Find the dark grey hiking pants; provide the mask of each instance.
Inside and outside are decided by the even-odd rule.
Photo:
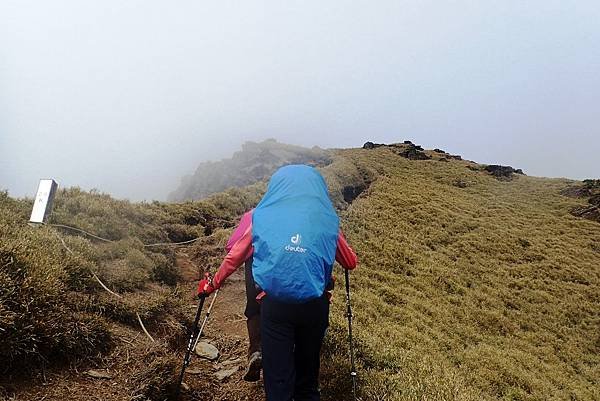
[[[320,362],[320,350],[328,323],[329,313],[329,300],[324,296],[302,304],[291,304],[279,302],[267,296],[262,300],[261,319],[262,345],[263,355],[263,375],[267,401],[320,401],[318,385]]]
[[[261,350],[260,312],[260,305],[257,301],[256,298],[259,293],[259,291],[255,284],[252,273],[252,258],[245,262],[245,276],[246,296],[247,300],[244,314],[247,319],[247,326],[249,342],[248,357],[249,357],[255,352]]]

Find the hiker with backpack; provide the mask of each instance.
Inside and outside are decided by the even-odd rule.
[[[292,165],[280,168],[272,177],[266,193],[252,214],[252,222],[226,256],[214,278],[208,276],[199,283],[198,291],[200,295],[208,295],[222,285],[223,281],[248,259],[253,258],[252,274],[261,291],[257,298],[261,302],[260,323],[265,390],[268,401],[308,401],[319,400],[318,380],[321,345],[328,325],[329,305],[326,289],[330,281],[333,264],[336,260],[346,269],[356,268],[356,255],[349,246],[339,228],[339,219],[330,201],[324,179],[316,169],[302,165]]]
[[[244,312],[246,319],[249,345],[247,354],[248,364],[243,380],[250,382],[257,382],[260,378],[260,372],[262,368],[262,357],[260,335],[260,305],[257,298],[261,292],[255,283],[252,273],[252,256],[244,262],[244,270],[246,297],[246,304]],[[225,247],[226,251],[229,252],[251,224],[253,208],[245,213],[244,213],[238,225],[234,230]],[[331,301],[334,282],[332,277],[326,289],[326,294],[329,300]]]

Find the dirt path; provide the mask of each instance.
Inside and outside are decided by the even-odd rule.
[[[220,352],[220,356],[217,362],[211,362],[195,357],[188,368],[190,372],[201,371],[201,374],[186,374],[184,381],[191,388],[186,398],[190,400],[241,401],[255,401],[264,400],[264,393],[262,382],[248,383],[242,380],[246,365],[246,359],[248,343],[247,338],[246,319],[243,313],[245,305],[245,287],[243,270],[239,269],[236,273],[230,276],[219,293],[202,339],[216,346]],[[192,264],[186,267],[186,261],[184,257],[181,265],[183,276],[190,280],[190,284],[194,289],[197,282],[197,268]],[[219,381],[214,374],[223,369],[235,369],[237,366],[238,371],[223,381]],[[210,382],[210,395],[206,391],[207,378]],[[195,306],[190,308],[192,315],[195,311]],[[209,297],[205,306],[205,311],[208,306]]]
[[[4,387],[8,392],[4,394],[0,393],[0,400],[21,401],[94,401],[117,400],[122,401],[137,400],[141,401],[147,399],[135,393],[133,378],[152,362],[153,350],[157,347],[139,329],[123,325],[115,324],[110,327],[116,344],[112,351],[92,364],[80,363],[76,365],[56,367],[50,370],[38,371],[34,377],[6,383],[0,383],[0,388]],[[184,380],[190,390],[182,392],[181,401],[199,400],[232,401],[261,401],[265,399],[262,383],[247,383],[242,380],[246,364],[247,339],[245,318],[243,314],[245,303],[245,289],[242,269],[232,275],[220,291],[203,338],[218,348],[220,353],[219,359],[213,362],[194,356]],[[199,274],[197,265],[189,257],[186,249],[179,249],[177,263],[180,268],[185,286],[189,290],[186,296],[189,302],[189,319],[193,319],[197,304],[191,296],[196,287]],[[214,374],[224,369],[237,369],[234,374],[223,380],[219,380]],[[177,371],[179,371],[185,350],[183,346],[173,353],[178,361]],[[91,369],[104,373],[106,378],[92,378],[87,373]],[[149,328],[151,335],[154,329]]]

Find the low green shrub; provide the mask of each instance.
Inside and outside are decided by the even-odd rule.
[[[185,309],[185,305],[179,289],[172,290],[164,287],[154,285],[144,291],[132,292],[120,298],[106,292],[100,293],[81,301],[87,311],[99,314],[109,319],[133,326],[138,326],[137,313],[143,320],[144,324],[148,327],[152,327],[162,323],[167,316],[183,317],[181,312]]]
[[[56,237],[52,235],[48,229],[35,229],[27,227],[13,227],[7,230],[5,226],[0,226],[0,269],[0,330],[2,337],[0,344],[0,362],[4,367],[13,368],[25,367],[33,362],[38,363],[54,360],[73,359],[96,355],[98,350],[107,349],[110,345],[110,335],[104,321],[96,316],[77,313],[78,305],[73,304],[70,294],[82,290],[90,284],[89,262],[76,255],[71,255],[64,250]]]

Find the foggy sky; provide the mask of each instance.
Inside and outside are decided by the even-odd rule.
[[[39,178],[54,178],[64,187],[96,188],[120,198],[161,200],[179,185],[180,176],[192,173],[200,161],[227,157],[245,141],[275,138],[282,142],[321,147],[360,147],[365,141],[394,142],[409,139],[428,148],[439,147],[477,162],[510,164],[531,175],[579,178],[600,177],[600,3],[596,1],[313,1],[217,2],[189,1],[25,1],[0,1],[0,186],[14,196],[34,196]]]

